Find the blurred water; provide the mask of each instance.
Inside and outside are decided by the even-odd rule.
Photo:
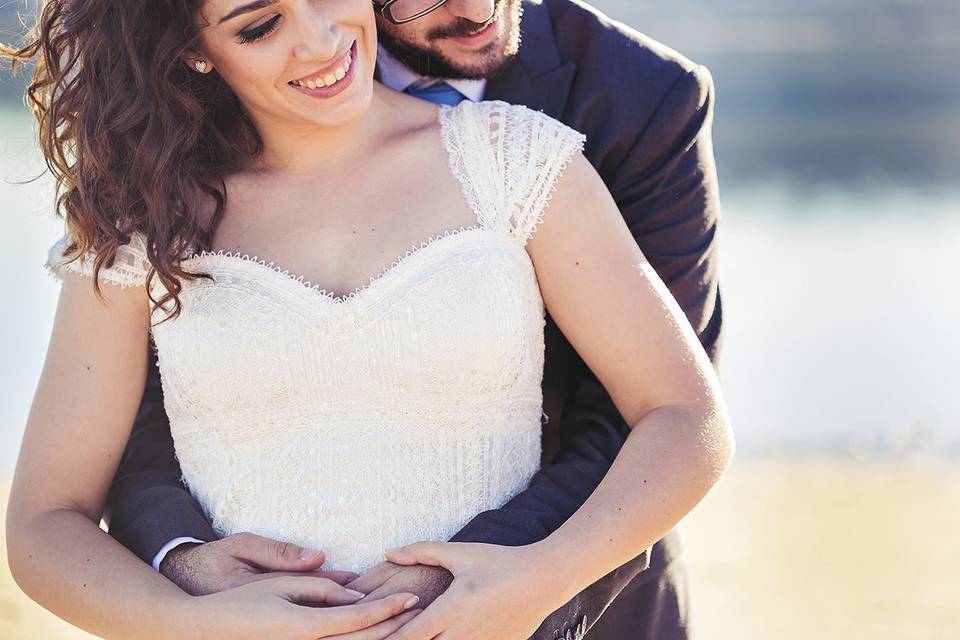
[[[960,6],[955,2],[893,0],[785,3],[770,0],[680,0],[668,3],[599,0],[594,4],[709,67],[718,86],[715,137],[722,192],[721,279],[727,328],[721,373],[742,453],[776,450],[844,452],[860,460],[930,453],[960,455],[960,340],[955,329],[960,313],[955,260],[960,244],[960,96],[960,41]],[[0,337],[0,477],[11,469],[48,340],[58,286],[41,268],[47,247],[61,234],[53,215],[49,180],[16,187],[7,181],[31,178],[43,171],[23,109],[0,99],[0,274],[3,310]]]
[[[636,2],[632,0],[594,0],[594,5],[710,69],[716,83],[716,113],[715,146],[722,179],[728,184],[777,180],[789,188],[825,185],[831,189],[868,188],[879,180],[925,189],[954,182],[960,170],[960,44],[960,3],[953,0],[812,0],[801,3],[782,0],[675,0],[671,2]]]

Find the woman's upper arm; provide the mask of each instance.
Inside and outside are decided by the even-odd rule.
[[[666,405],[684,405],[711,410],[721,401],[718,382],[712,366],[686,316],[636,244],[605,184],[582,154],[576,155],[557,184],[557,188],[539,227],[526,244],[535,267],[545,306],[554,321],[610,394],[627,423],[632,427],[650,410]]]
[[[141,286],[120,286],[106,282],[101,283],[102,300],[95,295],[92,278],[64,271],[60,276],[63,281],[45,362],[30,411],[12,486],[9,511],[15,519],[59,508],[77,509],[98,523],[110,484],[126,444],[145,383],[149,333],[149,307],[145,289]]]

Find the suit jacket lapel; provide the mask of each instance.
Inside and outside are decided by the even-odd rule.
[[[498,77],[488,81],[484,98],[490,100],[501,100],[516,104],[522,104],[558,119],[563,113],[577,67],[576,63],[562,61],[554,35],[547,7],[541,2],[534,0],[525,0],[521,26],[522,43],[517,56]]]

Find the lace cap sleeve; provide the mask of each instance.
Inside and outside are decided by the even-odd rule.
[[[541,221],[557,182],[564,170],[577,153],[583,150],[586,138],[583,134],[541,112],[535,111],[523,106],[503,103],[498,115],[500,121],[498,127],[502,145],[505,168],[505,201],[502,208],[506,214],[510,233],[525,245]]]
[[[100,282],[107,282],[123,287],[145,286],[151,265],[147,257],[145,240],[141,234],[133,233],[129,243],[118,247],[113,264],[109,267],[104,266],[99,272]],[[73,260],[69,259],[66,254],[72,241],[68,233],[62,237],[49,249],[47,259],[44,266],[50,274],[61,280],[64,273],[76,273],[90,277],[94,276],[95,257],[91,251]]]

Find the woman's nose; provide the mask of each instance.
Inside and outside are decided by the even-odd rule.
[[[305,14],[297,26],[298,34],[298,40],[294,48],[294,56],[299,60],[305,62],[326,62],[331,60],[340,52],[341,46],[338,27],[335,21],[326,19],[316,11]]]
[[[456,17],[460,17],[478,23],[486,22],[494,14],[495,0],[448,0],[446,6],[449,12]]]

